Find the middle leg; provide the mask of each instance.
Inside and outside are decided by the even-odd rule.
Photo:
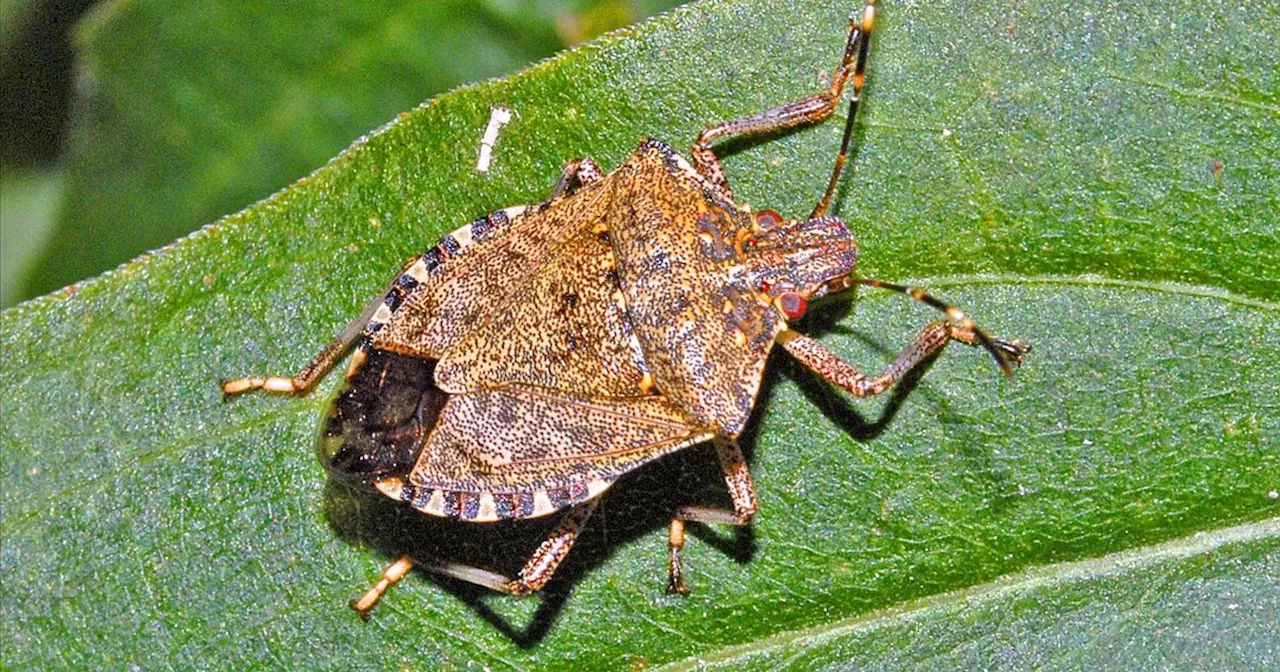
[[[721,438],[716,441],[717,451],[733,503],[733,511],[712,508],[687,506],[680,508],[671,521],[669,533],[669,575],[668,592],[686,595],[690,592],[683,579],[683,568],[682,553],[685,541],[684,529],[686,521],[728,524],[738,526],[748,526],[758,510],[758,501],[745,459],[738,445],[730,439]]]

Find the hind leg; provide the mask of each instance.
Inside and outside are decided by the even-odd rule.
[[[526,595],[540,590],[553,575],[570,551],[582,528],[595,510],[599,499],[572,507],[539,546],[513,579],[487,570],[419,555],[417,559],[407,555],[397,559],[386,568],[377,583],[361,597],[349,604],[363,618],[367,618],[370,611],[389,588],[404,577],[415,565],[443,575],[511,595]]]
[[[254,376],[223,380],[220,385],[225,396],[233,396],[249,391],[259,389],[270,392],[296,394],[307,392],[314,387],[364,334],[366,326],[385,302],[384,292],[373,301],[307,364],[293,377],[273,376]],[[410,263],[417,261],[417,256]]]

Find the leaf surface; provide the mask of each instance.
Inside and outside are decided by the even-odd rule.
[[[77,30],[79,69],[77,120],[67,153],[68,186],[55,234],[32,269],[16,282],[30,298],[110,268],[259,199],[318,166],[357,137],[425,99],[466,83],[510,72],[575,42],[669,7],[675,0],[582,0],[578,2],[511,3],[440,0],[429,2],[334,3],[311,0],[287,3],[199,0],[180,5],[154,0],[101,2]]]
[[[785,14],[753,1],[696,4],[503,79],[443,95],[361,141],[304,180],[163,250],[75,288],[6,310],[0,323],[0,479],[0,660],[9,668],[202,667],[617,668],[736,659],[747,646],[764,667],[860,661],[867,665],[1021,664],[999,647],[1047,650],[1045,631],[1081,641],[1121,642],[1107,604],[1126,604],[1136,641],[1170,641],[1176,632],[1261,633],[1242,649],[1227,634],[1201,640],[1202,651],[1248,662],[1275,648],[1264,599],[1274,584],[1280,480],[1280,305],[1277,45],[1268,35],[1275,8],[1202,2],[1131,6],[1032,4],[977,10],[947,3],[883,5],[856,149],[837,209],[859,235],[865,274],[927,286],[1003,336],[1027,338],[1037,348],[1016,378],[1005,382],[983,352],[953,346],[901,393],[866,402],[848,399],[781,355],[774,357],[747,448],[763,511],[748,533],[699,529],[686,552],[692,597],[663,596],[666,519],[679,504],[722,505],[725,493],[709,448],[692,449],[640,471],[613,489],[544,599],[513,600],[414,573],[363,624],[345,607],[396,553],[416,549],[509,572],[520,566],[546,525],[467,526],[429,519],[328,483],[310,449],[335,376],[308,398],[249,395],[225,404],[216,383],[227,376],[295,371],[379,290],[404,259],[485,210],[544,199],[566,160],[586,155],[614,167],[647,135],[682,146],[706,123],[809,94],[836,62],[849,5],[816,2]],[[831,123],[729,148],[725,167],[740,199],[787,213],[806,213],[824,184],[841,128]],[[899,296],[865,291],[856,303],[824,307],[799,326],[860,367],[883,367],[934,313]],[[474,171],[480,136],[495,104],[515,109],[487,176]],[[1160,616],[1217,585],[1254,598],[1247,608]],[[843,627],[934,598],[942,605],[920,617],[863,629]],[[789,646],[815,632],[838,633],[808,655]],[[1109,662],[1148,667],[1121,647]],[[1070,580],[1071,562],[1100,569]],[[1040,571],[1062,581],[1017,582]],[[1130,556],[1154,560],[1112,572]],[[920,635],[939,645],[897,646]]]

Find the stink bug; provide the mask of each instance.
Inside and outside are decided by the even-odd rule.
[[[513,595],[539,591],[564,559],[604,491],[624,474],[673,451],[708,441],[715,442],[734,509],[683,507],[670,520],[669,591],[687,594],[681,563],[685,521],[747,526],[759,507],[746,463],[737,445],[756,400],[767,356],[775,343],[813,371],[856,396],[877,395],[953,340],[987,349],[1007,375],[1031,347],[1023,342],[990,338],[966,315],[918,289],[853,276],[858,250],[851,230],[827,211],[848,152],[875,15],[873,3],[860,16],[851,18],[845,49],[828,89],[796,102],[705,128],[693,145],[689,162],[661,142],[646,139],[629,159],[607,175],[589,157],[569,162],[546,203],[497,210],[458,229],[425,254],[410,259],[388,289],[294,377],[243,377],[221,384],[228,396],[254,389],[296,394],[310,390],[353,345],[356,349],[343,388],[324,422],[318,457],[335,478],[369,487],[424,513],[474,523],[538,517],[568,511],[515,578],[432,559],[403,557],[391,565],[376,586],[351,605],[364,616],[388,587],[417,563],[449,576]],[[816,123],[831,117],[848,83],[853,91],[842,142],[825,193],[807,219],[791,219],[768,210],[755,212],[735,201],[711,144],[719,140]],[[948,319],[930,323],[880,376],[865,376],[814,340],[789,328],[813,300],[862,284],[901,292],[944,312]]]

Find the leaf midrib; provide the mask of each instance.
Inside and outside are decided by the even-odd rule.
[[[749,643],[729,646],[659,666],[653,670],[671,671],[695,669],[698,665],[720,663],[824,639],[834,638],[860,631],[867,632],[925,617],[931,612],[968,602],[990,601],[1058,583],[1110,576],[1156,566],[1167,561],[1182,560],[1211,552],[1226,545],[1280,537],[1280,516],[1260,521],[1196,532],[1191,535],[1147,546],[1132,548],[1088,559],[1028,567],[985,583],[908,601],[868,613],[806,629],[781,633]]]

